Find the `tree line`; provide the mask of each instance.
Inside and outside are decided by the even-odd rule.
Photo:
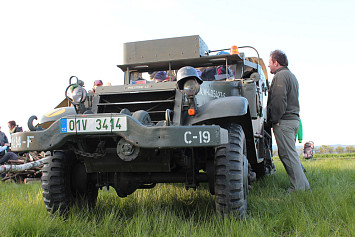
[[[315,154],[336,154],[351,153],[355,153],[355,146],[343,146],[339,145],[336,147],[326,145],[322,145],[322,146],[315,148],[314,151]]]

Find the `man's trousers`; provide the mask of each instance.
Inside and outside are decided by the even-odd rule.
[[[296,148],[295,141],[295,137],[298,131],[299,124],[299,120],[280,120],[279,125],[273,125],[273,130],[278,148],[278,154],[285,168],[289,178],[291,184],[290,191],[299,190],[304,190],[310,188],[308,181],[303,171]]]

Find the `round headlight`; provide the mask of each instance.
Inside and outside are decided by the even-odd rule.
[[[67,89],[67,93],[66,93],[68,98],[76,104],[78,104],[85,101],[86,97],[87,97],[87,93],[85,89],[79,85],[75,84],[70,86]]]
[[[194,79],[187,80],[184,84],[183,89],[187,96],[192,96],[196,95],[199,91],[200,87],[199,83],[193,78]]]

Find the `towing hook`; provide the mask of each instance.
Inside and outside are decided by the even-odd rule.
[[[36,131],[45,130],[40,126],[36,127],[33,125],[33,121],[36,120],[37,120],[37,116],[34,115],[30,117],[28,121],[28,127],[30,130],[31,131]]]

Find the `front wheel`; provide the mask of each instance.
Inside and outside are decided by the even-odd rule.
[[[245,217],[247,210],[248,178],[248,162],[246,156],[246,141],[242,126],[235,124],[231,124],[228,129],[229,144],[220,146],[217,149],[215,155],[215,197],[216,211],[223,216],[231,214],[237,214],[239,218]]]
[[[61,214],[65,213],[75,204],[81,207],[87,205],[91,207],[95,205],[98,193],[98,188],[89,179],[83,164],[78,161],[73,153],[69,151],[56,151],[53,156],[48,157],[44,164],[42,171],[42,185],[44,201],[47,211],[51,213],[59,212]]]

